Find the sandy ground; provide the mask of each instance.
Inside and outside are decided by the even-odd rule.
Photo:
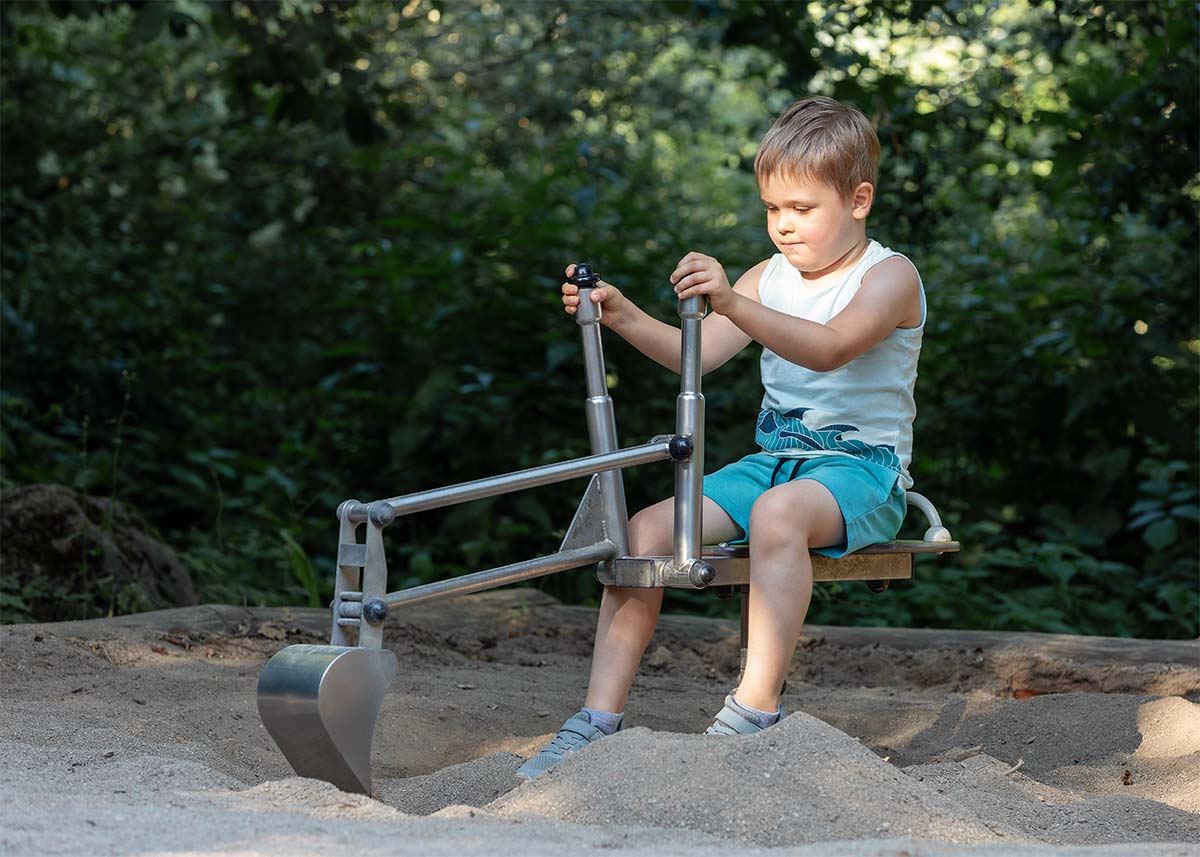
[[[85,622],[0,627],[0,854],[476,855],[517,852],[553,856],[595,848],[632,854],[959,855],[1195,855],[1200,832],[1200,644],[1042,635],[810,627],[797,653],[783,703],[790,717],[754,737],[716,738],[701,735],[737,678],[737,623],[664,615],[627,704],[626,731],[590,746],[534,782],[522,784],[511,775],[582,704],[596,611],[562,605],[531,588],[508,588],[405,608],[389,620],[387,641],[401,665],[381,711],[374,746],[375,798],[345,793],[323,782],[295,777],[258,720],[254,690],[264,662],[285,644],[326,641],[326,612],[207,606]]]

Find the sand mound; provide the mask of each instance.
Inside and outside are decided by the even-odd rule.
[[[513,773],[524,761],[521,757],[511,753],[491,753],[479,759],[450,766],[431,774],[401,779],[381,779],[375,783],[375,793],[380,800],[404,812],[419,815],[430,815],[451,806],[482,807],[513,788],[515,784]]]
[[[1170,697],[1147,702],[1138,707],[1137,727],[1142,737],[1135,755],[1144,758],[1172,758],[1200,752],[1200,705],[1178,697]]]
[[[500,816],[536,817],[590,824],[624,824],[689,829],[763,845],[894,837],[935,838],[961,843],[998,841],[1007,831],[991,828],[968,810],[880,759],[856,740],[805,713],[794,713],[776,726],[752,736],[734,738],[658,733],[638,727],[589,746],[542,776],[491,803],[486,809]]]
[[[1023,775],[1012,766],[986,755],[978,755],[959,762],[907,767],[904,772],[943,793],[952,794],[956,801],[989,820],[1017,830],[1025,836],[1050,844],[1086,844],[1149,841],[1200,842],[1200,816],[1166,806],[1156,801],[1124,795],[1113,795],[1083,800],[1078,794],[1042,784]]]
[[[293,777],[269,782],[233,793],[227,800],[243,809],[247,808],[267,812],[276,812],[282,808],[290,812],[301,813],[315,818],[332,819],[348,818],[381,821],[390,821],[405,817],[403,813],[368,796],[344,792],[330,783],[310,778]]]

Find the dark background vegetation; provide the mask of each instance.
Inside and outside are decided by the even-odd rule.
[[[772,253],[751,170],[756,144],[776,114],[796,97],[817,92],[854,102],[876,121],[884,153],[869,235],[913,257],[927,284],[929,315],[918,382],[913,477],[965,547],[960,557],[919,562],[916,580],[875,596],[861,585],[820,587],[811,621],[1182,637],[1197,636],[1197,203],[1198,15],[1190,2],[615,2],[77,2],[2,3],[2,486],[55,482],[133,505],[183,557],[203,601],[320,605],[331,593],[339,501],[393,496],[588,454],[578,328],[561,312],[558,287],[566,264],[584,258],[655,316],[677,324],[667,273],[691,249],[717,256],[733,278]],[[554,552],[587,482],[580,480],[400,519],[387,530],[393,589]],[[623,446],[672,430],[678,379],[609,333],[605,349]],[[708,472],[753,450],[760,348],[753,346],[706,379]],[[17,622],[54,611],[55,582],[0,580],[0,619]],[[672,493],[671,468],[653,464],[625,474],[631,512]],[[598,584],[585,569],[538,583],[566,601],[596,604]],[[670,590],[666,608],[718,613],[737,604]],[[136,591],[112,600],[115,612],[143,607]],[[920,537],[915,513],[902,536]]]

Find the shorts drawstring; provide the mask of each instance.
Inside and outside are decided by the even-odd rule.
[[[777,475],[782,467],[786,463],[787,459],[780,458],[775,468],[770,481],[770,487],[774,487]],[[788,481],[794,480],[797,472],[803,461],[801,458],[796,458]]]

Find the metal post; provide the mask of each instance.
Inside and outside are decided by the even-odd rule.
[[[382,615],[370,616],[371,608],[380,602],[387,593],[387,567],[382,532],[396,517],[394,510],[384,501],[374,501],[368,508],[368,518],[366,530],[366,563],[363,571],[361,605],[359,609],[358,642],[359,647],[378,649],[383,648],[383,618],[387,615],[385,606]]]
[[[361,566],[349,564],[338,564],[335,577],[334,600],[331,606],[332,620],[331,645],[340,646],[350,646],[355,644],[355,640],[346,627],[338,623],[341,613],[342,593],[359,591],[361,583]],[[358,503],[357,499],[341,503],[337,511],[339,522],[339,559],[341,559],[342,545],[357,545],[356,532],[358,525],[348,519],[346,503]]]
[[[576,315],[582,338],[587,396],[586,405],[586,417],[592,453],[599,454],[618,450],[613,403],[608,391],[600,330],[601,306],[590,301],[590,294],[601,279],[587,265],[580,263],[570,281],[579,287],[579,305]],[[618,556],[629,556],[628,514],[621,470],[611,470],[598,474],[606,536],[617,546]]]
[[[700,557],[702,545],[702,505],[704,402],[701,392],[701,325],[706,303],[702,294],[679,301],[679,315],[681,319],[681,388],[677,398],[676,435],[692,438],[692,453],[688,458],[678,461],[676,467],[674,518],[674,561],[676,569],[682,571],[689,564]]]

